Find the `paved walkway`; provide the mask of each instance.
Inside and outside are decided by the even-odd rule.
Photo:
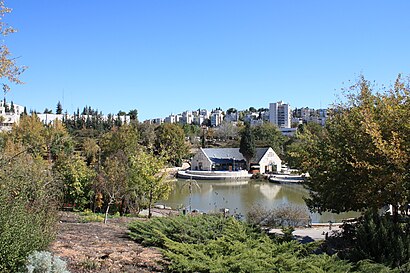
[[[295,229],[295,230],[292,234],[300,241],[304,243],[306,243],[314,241],[323,240],[326,238],[326,234],[328,234],[328,236],[332,235],[333,233],[341,230],[339,226],[340,225],[332,225],[331,229],[329,229],[329,225],[324,226],[314,227],[309,228],[305,228]],[[283,235],[283,233],[281,229],[270,229],[269,233],[273,233],[281,235]]]

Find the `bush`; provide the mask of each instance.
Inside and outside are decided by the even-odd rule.
[[[393,267],[397,267],[406,263],[410,260],[410,228],[409,217],[403,222],[395,223],[390,215],[381,216],[376,212],[369,211],[355,224],[349,234],[351,236],[344,240],[350,240],[352,248],[347,255],[353,261],[367,259]]]
[[[341,260],[334,256],[311,254],[317,249],[317,244],[309,244],[303,245],[295,241],[280,243],[267,235],[252,228],[248,225],[233,218],[226,219],[213,216],[180,216],[172,218],[158,218],[143,222],[133,222],[132,227],[131,237],[146,245],[159,246],[163,249],[165,257],[169,262],[167,264],[169,272],[349,272],[353,266],[346,261]]]
[[[69,273],[69,272],[66,268],[66,262],[62,260],[57,256],[53,256],[50,252],[44,251],[38,252],[36,251],[28,257],[28,260],[26,268],[28,273]]]
[[[291,227],[306,226],[310,224],[310,217],[308,212],[305,207],[297,206],[282,206],[277,208],[271,209],[267,209],[259,205],[255,205],[257,206],[253,206],[247,214],[247,219],[249,224],[258,226],[279,227]]]
[[[214,215],[204,215],[202,216],[178,216],[163,218],[155,218],[145,222],[141,221],[134,221],[129,226],[129,236],[134,240],[146,246],[155,246],[162,247],[164,244],[164,239],[165,237],[181,243],[196,243],[194,242],[202,243],[220,236],[222,230],[226,219],[220,216]]]
[[[35,159],[27,155],[18,157],[11,164],[3,165],[0,171],[0,272],[15,272],[24,266],[28,255],[34,251],[45,249],[54,238],[55,226],[57,219],[55,196],[58,190],[54,188],[55,182],[48,171],[42,160]],[[5,159],[0,156],[0,163]]]

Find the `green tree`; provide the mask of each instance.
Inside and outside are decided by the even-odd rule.
[[[335,212],[354,210],[378,209],[388,204],[392,204],[394,217],[397,221],[399,207],[409,204],[410,188],[409,174],[410,166],[410,126],[408,115],[410,111],[409,88],[409,83],[402,80],[400,75],[392,88],[386,92],[374,92],[370,83],[362,77],[359,82],[350,88],[346,103],[340,104],[334,109],[326,128],[326,132],[319,137],[311,138],[306,147],[307,156],[304,169],[310,173],[312,179],[306,184],[312,193],[307,200],[308,206],[313,210],[321,211],[328,210]]]
[[[132,109],[134,110],[130,110],[128,114],[129,115],[131,120],[137,122],[138,122],[138,110],[136,109]]]
[[[31,116],[25,116],[21,117],[19,123],[14,125],[13,129],[8,137],[11,138],[14,143],[20,143],[29,149],[31,153],[35,156],[45,156],[46,148],[46,142],[44,134],[44,125],[40,121],[36,114],[33,113]]]
[[[127,156],[134,154],[139,148],[139,135],[137,127],[133,125],[128,125],[126,124],[122,126],[115,128],[109,132],[105,133],[101,138],[100,143],[101,152],[102,156],[102,162],[111,155],[121,151]]]
[[[258,147],[271,147],[279,155],[283,155],[283,146],[286,140],[286,139],[277,127],[271,123],[265,121],[263,124],[252,127],[252,132],[254,136],[255,140],[255,145]]]
[[[238,111],[234,108],[229,108],[226,112],[227,115],[230,115],[231,113],[235,113]]]
[[[285,157],[286,161],[291,168],[302,169],[306,169],[307,167],[306,163],[310,162],[309,161],[310,157],[308,149],[312,147],[312,142],[317,141],[322,138],[325,137],[326,131],[323,127],[316,123],[308,123],[299,125],[295,136],[288,141],[285,146]]]
[[[187,156],[188,152],[188,147],[185,142],[185,138],[183,129],[179,126],[175,124],[163,124],[155,129],[156,137],[155,148],[156,154],[167,159],[168,162],[175,166],[181,166],[183,158]]]
[[[72,204],[76,208],[82,210],[89,204],[92,198],[94,193],[92,190],[93,182],[95,175],[94,171],[88,168],[83,158],[75,155],[72,155],[66,158],[61,158],[57,161],[55,166],[55,170],[63,181],[64,201],[65,204]]]
[[[27,256],[35,250],[43,250],[47,248],[49,244],[53,239],[55,232],[55,225],[57,221],[57,201],[60,197],[59,181],[54,178],[46,161],[33,157],[21,143],[15,143],[8,139],[6,145],[0,150],[0,272],[20,272],[20,270],[25,263]]]
[[[166,178],[167,174],[163,170],[165,166],[164,164],[164,160],[155,156],[155,155],[141,151],[138,155],[131,158],[131,164],[133,167],[135,177],[137,181],[139,180],[144,192],[144,197],[147,201],[148,207],[148,217],[150,218],[152,215],[151,210],[152,206],[157,200],[167,198],[171,189],[169,181],[168,182]]]
[[[63,110],[62,105],[59,100],[56,107],[56,114],[62,114]]]
[[[156,139],[156,135],[155,130],[157,126],[158,125],[146,123],[140,123],[139,125],[138,123],[138,128],[140,144],[145,147],[148,151],[153,151],[155,146]]]
[[[108,223],[107,222],[109,211],[111,206],[117,202],[121,201],[124,197],[126,193],[127,189],[127,179],[128,171],[126,163],[127,161],[126,155],[121,151],[116,152],[118,153],[113,154],[105,160],[101,170],[98,177],[102,190],[108,197],[108,201],[106,206],[104,223]]]
[[[241,134],[240,147],[240,151],[246,160],[247,161],[247,165],[248,171],[250,168],[251,159],[255,157],[256,153],[255,142],[253,134],[249,123],[246,123],[244,129]]]
[[[121,202],[120,209],[121,214],[128,207],[127,201],[130,201],[128,188],[130,180],[129,178],[130,158],[138,153],[141,148],[139,144],[139,136],[137,128],[135,125],[124,125],[120,127],[116,127],[111,131],[104,134],[100,140],[99,147],[100,147],[99,156],[100,165],[98,184],[97,188],[101,190],[105,195],[107,209],[106,214],[108,215],[110,206],[116,202]]]

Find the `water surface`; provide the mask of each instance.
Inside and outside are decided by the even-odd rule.
[[[158,202],[176,209],[195,209],[204,212],[208,212],[217,211],[222,208],[228,208],[231,213],[238,213],[244,215],[255,205],[260,205],[265,208],[270,209],[285,205],[290,205],[301,206],[307,210],[303,197],[308,197],[308,192],[302,185],[294,184],[276,184],[268,182],[250,181],[198,181],[195,183],[191,183],[187,180],[177,179],[168,200]],[[343,219],[354,217],[359,214],[354,212],[335,214],[326,212],[321,214],[316,213],[310,214],[313,223],[320,222],[324,223],[330,221],[335,222],[339,222]]]

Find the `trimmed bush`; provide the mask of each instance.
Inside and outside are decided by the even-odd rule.
[[[53,256],[50,252],[44,251],[39,252],[35,251],[35,252],[31,254],[28,258],[27,264],[26,268],[28,273],[70,273],[66,268],[66,262],[62,260],[57,256]]]

